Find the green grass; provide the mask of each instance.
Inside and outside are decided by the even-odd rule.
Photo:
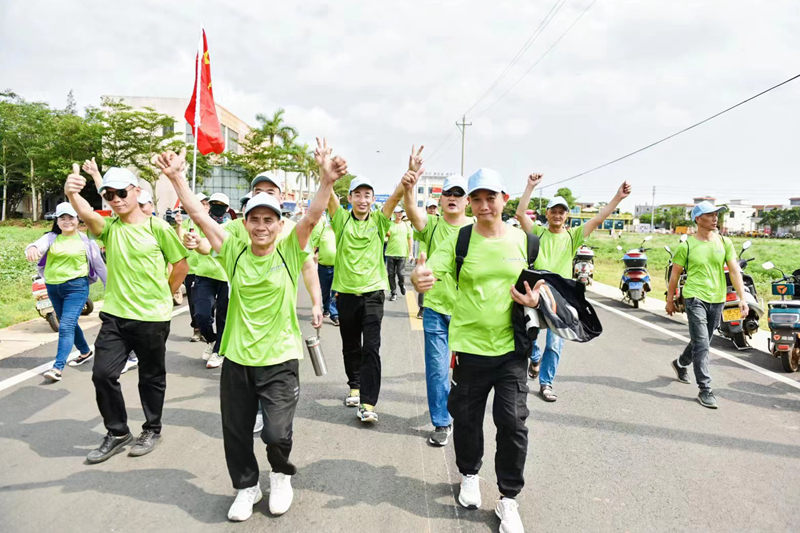
[[[31,277],[36,271],[35,264],[27,261],[24,254],[24,250],[26,246],[40,237],[51,228],[51,223],[34,225],[33,224],[16,225],[4,224],[0,225],[0,282],[2,286],[0,293],[0,328],[39,317],[38,313],[35,308],[35,302],[31,294]],[[90,289],[90,298],[95,301],[102,299],[104,290],[102,283],[94,283]]]

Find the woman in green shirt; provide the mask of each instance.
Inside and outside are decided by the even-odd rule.
[[[346,173],[346,163],[340,159],[331,159],[328,144],[318,142],[315,158],[320,167],[320,187],[306,214],[285,238],[279,238],[284,225],[279,200],[264,192],[253,195],[244,210],[245,239],[231,233],[211,218],[191,191],[184,177],[185,153],[166,152],[159,157],[158,164],[173,185],[186,211],[203,232],[225,270],[230,286],[229,306],[220,351],[225,354],[220,381],[220,401],[225,455],[230,477],[238,495],[228,511],[228,520],[243,521],[251,517],[253,505],[263,498],[259,483],[259,468],[253,449],[252,431],[259,405],[264,414],[264,426],[261,432],[262,441],[267,445],[267,457],[271,466],[269,508],[273,515],[285,514],[292,502],[291,477],[297,469],[288,459],[292,449],[293,419],[299,396],[299,375],[298,360],[303,357],[303,344],[296,312],[297,280],[308,254],[307,247],[312,230],[324,211],[336,180]]]

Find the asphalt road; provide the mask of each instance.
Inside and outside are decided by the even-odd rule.
[[[26,531],[277,530],[294,531],[496,531],[493,427],[490,414],[485,422],[486,452],[481,477],[483,507],[469,512],[455,502],[459,478],[452,447],[431,448],[424,441],[430,428],[426,402],[420,321],[409,316],[410,302],[386,302],[382,341],[383,383],[377,426],[364,428],[342,401],[346,388],[338,329],[327,323],[322,330],[322,343],[330,374],[316,378],[308,359],[301,362],[301,397],[295,422],[295,442],[292,458],[299,470],[293,481],[295,500],[287,515],[271,518],[264,498],[248,523],[229,524],[225,516],[234,494],[225,466],[218,405],[218,370],[206,370],[200,356],[203,346],[189,342],[188,314],[175,316],[168,345],[168,382],[162,443],[152,454],[136,459],[122,453],[99,465],[84,465],[84,455],[99,443],[104,432],[96,406],[89,367],[67,368],[63,382],[46,386],[38,376],[0,391],[0,531]],[[528,531],[800,531],[800,390],[796,374],[788,384],[712,354],[711,372],[720,410],[707,410],[696,402],[697,387],[676,382],[669,364],[683,347],[673,336],[597,306],[605,334],[588,344],[567,343],[554,387],[560,399],[551,405],[540,400],[531,382],[527,484],[519,498],[522,519]],[[0,387],[4,381],[53,357],[53,343],[0,361]],[[687,327],[642,310],[631,310],[610,298],[596,297],[599,303],[685,336]],[[121,377],[132,429],[137,432],[142,420],[134,371]],[[780,363],[762,352],[734,353],[767,370],[779,371]],[[268,465],[260,440],[254,440],[262,470],[261,487],[268,488]],[[307,297],[302,296],[300,311],[305,335],[309,334]],[[714,346],[732,354],[727,345],[717,338]],[[90,342],[96,334],[96,327],[86,332]]]

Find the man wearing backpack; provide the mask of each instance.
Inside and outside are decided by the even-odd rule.
[[[603,221],[612,214],[620,202],[630,194],[632,188],[626,181],[620,186],[615,195],[593,218],[581,225],[569,227],[569,206],[566,200],[559,196],[552,198],[547,205],[547,226],[536,225],[525,213],[533,190],[541,181],[543,175],[535,173],[529,176],[524,193],[521,198],[515,215],[524,231],[539,236],[541,248],[534,267],[539,270],[547,270],[568,279],[572,279],[573,259],[578,249],[593,231],[602,225]],[[531,379],[539,378],[540,390],[539,394],[545,401],[554,402],[558,399],[552,387],[563,347],[564,341],[548,329],[543,353],[535,341],[528,370],[528,374]]]
[[[531,244],[536,239],[502,222],[502,212],[508,198],[500,176],[495,170],[482,168],[469,177],[467,194],[476,222],[457,231],[435,249],[428,264],[423,254],[411,278],[417,292],[427,292],[449,277],[455,280],[457,293],[453,303],[449,332],[449,347],[456,352],[448,408],[453,418],[453,438],[457,465],[462,476],[458,501],[466,508],[480,508],[481,498],[478,475],[482,463],[483,447],[483,423],[488,395],[494,389],[493,418],[497,429],[495,463],[497,482],[501,497],[496,503],[495,512],[501,521],[501,531],[522,532],[523,528],[515,498],[524,485],[523,473],[528,443],[526,420],[529,413],[526,403],[528,392],[526,376],[527,353],[519,354],[515,344],[515,329],[512,323],[512,305],[536,307],[539,301],[538,285],[533,289],[525,283],[526,293],[519,292],[513,287],[520,273],[535,257]]]

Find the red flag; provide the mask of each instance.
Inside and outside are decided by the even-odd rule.
[[[210,66],[210,60],[205,32],[202,32],[203,44],[203,55],[200,67],[200,82],[199,86],[200,110],[200,120],[197,126],[197,147],[201,154],[215,153],[220,154],[224,151],[225,141],[222,134],[213,99]],[[185,120],[195,129],[196,102],[198,97],[198,86],[196,73],[194,91],[185,113]],[[198,58],[196,58],[196,71]]]

